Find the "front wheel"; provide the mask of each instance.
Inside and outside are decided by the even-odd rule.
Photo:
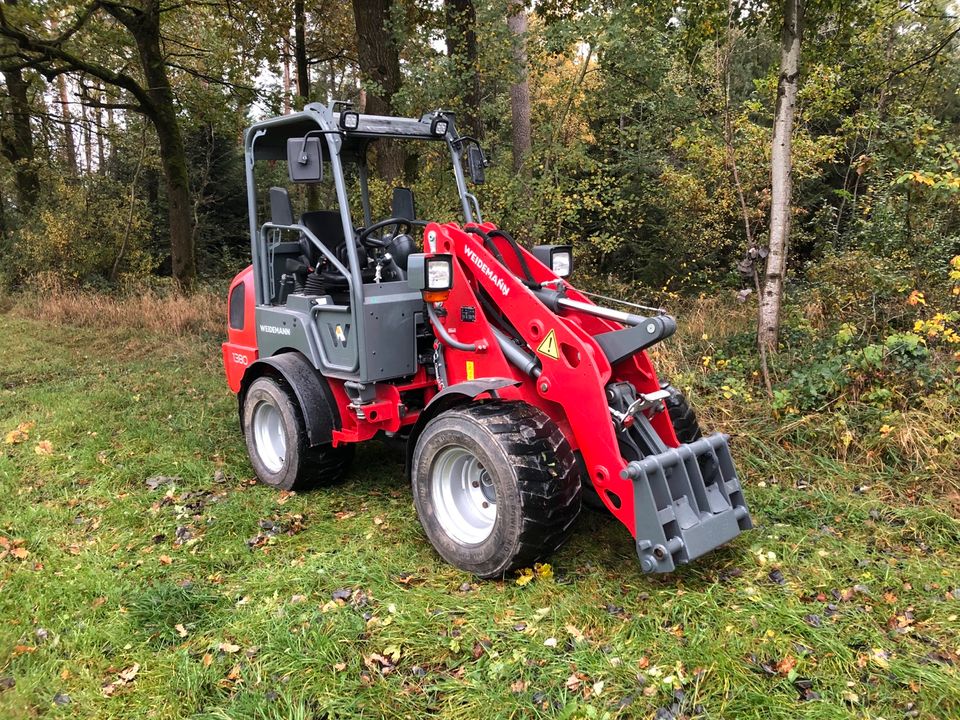
[[[414,503],[422,526],[437,552],[450,564],[484,578],[502,577],[511,570],[527,566],[548,556],[567,539],[580,509],[580,480],[574,455],[562,433],[542,411],[520,402],[488,402],[454,408],[441,414],[429,422],[418,439],[411,468]]]
[[[348,469],[353,453],[353,445],[345,445],[335,448],[329,445],[311,447],[300,407],[286,384],[272,377],[260,377],[252,383],[246,393],[241,416],[246,443],[251,463],[259,480],[269,486],[284,490],[301,489],[320,483],[328,484],[339,481]]]

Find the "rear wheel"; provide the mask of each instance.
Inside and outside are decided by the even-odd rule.
[[[556,550],[568,537],[580,509],[580,480],[573,452],[562,433],[542,411],[523,403],[490,402],[459,407],[446,411],[429,422],[418,439],[411,468],[414,501],[420,522],[437,552],[450,564],[485,578],[500,577],[514,569],[531,565]]]
[[[300,407],[286,384],[272,377],[261,377],[254,381],[246,392],[242,414],[243,428],[249,456],[258,479],[265,484],[280,489],[302,489],[314,484],[330,484],[340,480],[348,468],[353,455],[353,445],[345,445],[335,448],[329,445],[311,447]]]

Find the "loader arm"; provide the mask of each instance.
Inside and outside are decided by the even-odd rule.
[[[448,300],[434,314],[439,333],[457,341],[442,347],[443,382],[450,385],[483,377],[514,377],[519,384],[498,391],[501,398],[521,400],[541,408],[557,425],[583,459],[583,469],[605,506],[634,535],[644,571],[667,571],[731,539],[751,524],[723,435],[681,447],[660,398],[635,417],[636,428],[628,430],[615,422],[617,394],[636,392],[631,398],[655,397],[661,386],[645,350],[630,351],[646,327],[632,327],[595,314],[590,300],[557,277],[530,253],[496,233],[493,224],[461,228],[454,224],[429,224],[425,232],[427,250],[456,257],[453,286]],[[651,335],[673,329],[663,321],[650,318]],[[562,306],[555,301],[559,286],[566,301]],[[639,448],[632,456],[623,449]]]

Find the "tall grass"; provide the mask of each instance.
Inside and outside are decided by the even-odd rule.
[[[107,329],[130,329],[177,337],[195,334],[223,334],[226,324],[226,296],[207,287],[190,293],[183,293],[170,288],[145,287],[114,293],[77,289],[67,285],[48,275],[40,278],[12,301],[6,301],[25,316],[67,326]]]

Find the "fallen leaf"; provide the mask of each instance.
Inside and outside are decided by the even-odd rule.
[[[186,629],[183,624],[175,624],[175,629],[179,636],[183,638],[187,637],[189,633]]]
[[[599,696],[602,692],[605,686],[605,682],[601,680],[594,683],[592,687],[592,692],[594,696]]]
[[[552,566],[547,563],[536,563],[533,569],[536,576],[541,579],[547,580],[553,578],[553,573]]]
[[[797,659],[791,655],[788,655],[778,662],[775,667],[778,673],[785,676],[789,674],[789,672],[795,668],[797,664]]]
[[[886,651],[878,648],[873,648],[870,650],[869,657],[870,661],[877,666],[885,669],[889,667],[889,656]]]
[[[126,682],[131,682],[137,675],[141,666],[137,663],[125,669],[119,673],[119,677]]]
[[[204,654],[202,659],[202,663],[204,667],[208,667],[212,664],[213,660],[212,654],[208,652]]]
[[[173,561],[171,557],[167,555],[160,555],[158,559],[159,559],[160,564],[165,565],[170,565]]]
[[[23,443],[29,438],[28,434],[18,429],[14,429],[6,434],[4,440],[5,444],[10,444],[10,445]]]
[[[584,634],[578,628],[571,624],[565,625],[565,630],[578,642],[583,642],[585,638]]]
[[[525,692],[529,686],[529,682],[521,679],[513,682],[510,687],[512,693],[519,694]]]
[[[339,662],[335,664],[334,663],[333,667],[335,671],[339,672],[345,670],[347,666],[347,662]]]
[[[240,649],[240,645],[224,642],[219,644],[218,649],[225,653],[237,653]]]
[[[529,568],[524,568],[517,571],[519,575],[515,583],[519,586],[524,586],[532,581],[534,578],[533,570]]]
[[[102,596],[95,599],[91,604],[91,608],[97,608],[103,605],[107,600],[106,596]]]
[[[34,450],[36,454],[41,455],[51,455],[53,452],[53,447],[51,442],[47,440],[42,440],[35,446]]]
[[[576,673],[572,673],[567,679],[565,683],[565,687],[569,690],[573,691],[577,691],[580,687],[581,683],[581,677]]]
[[[10,554],[17,558],[17,559],[24,560],[30,555],[29,551],[25,548],[21,547],[15,547],[10,550]]]
[[[548,647],[556,647],[557,645],[557,639],[553,637],[549,637],[544,641],[544,645]]]

